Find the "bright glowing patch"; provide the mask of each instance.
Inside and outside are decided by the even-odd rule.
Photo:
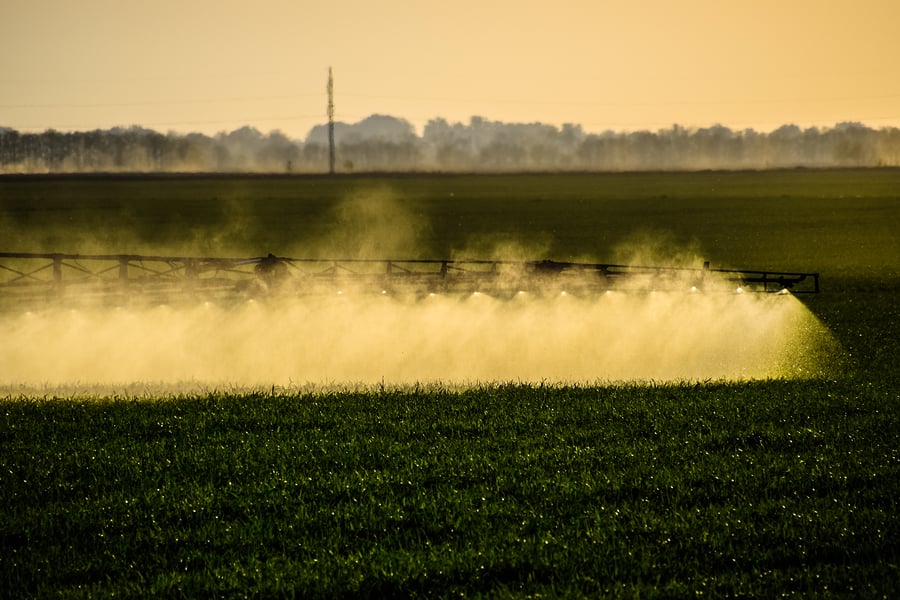
[[[88,382],[109,385],[133,382],[202,382],[240,386],[332,382],[389,383],[522,381],[586,382],[636,380],[658,381],[800,377],[820,372],[819,361],[834,345],[828,333],[797,298],[769,294],[745,294],[739,301],[731,294],[658,293],[654,295],[616,293],[558,303],[552,300],[560,296],[529,294],[529,302],[511,302],[481,294],[483,301],[465,303],[460,296],[429,294],[426,302],[386,296],[345,295],[341,302],[313,296],[224,306],[213,303],[107,310],[103,308],[0,314],[4,337],[0,346],[0,385]]]

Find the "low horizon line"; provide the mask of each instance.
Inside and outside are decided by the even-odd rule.
[[[795,121],[786,121],[770,129],[757,128],[752,126],[738,126],[717,122],[706,125],[686,125],[677,122],[658,127],[608,128],[598,131],[587,131],[583,123],[565,122],[559,125],[539,120],[523,121],[508,121],[490,118],[475,114],[469,116],[467,121],[449,119],[440,115],[428,119],[420,134],[412,120],[390,114],[375,112],[354,121],[335,120],[334,125],[354,127],[374,117],[382,117],[408,124],[414,136],[420,138],[424,136],[424,127],[433,122],[443,121],[451,126],[461,125],[469,128],[478,118],[485,123],[495,125],[551,127],[561,131],[565,126],[573,126],[586,136],[600,136],[611,133],[622,134],[645,132],[654,133],[677,130],[692,132],[710,129],[723,128],[735,133],[751,132],[769,134],[786,127],[796,127],[802,131],[834,129],[841,125],[854,125],[875,131],[899,129],[900,125],[887,125],[879,126],[867,124],[866,120],[845,119],[836,121],[832,124],[812,124]],[[162,129],[158,127],[164,123],[152,124],[134,123],[92,127],[65,126],[57,127],[18,127],[0,124],[0,132],[10,131],[22,134],[43,134],[53,132],[68,134],[138,129],[158,133],[165,136],[182,136],[200,135],[212,138],[233,133],[245,129],[251,129],[265,135],[279,133],[292,141],[304,143],[315,129],[328,127],[328,120],[311,126],[303,138],[290,135],[280,128],[264,130],[254,123],[245,123],[230,129],[222,129],[210,134],[196,129],[190,130]],[[888,120],[896,117],[885,117],[871,120]]]

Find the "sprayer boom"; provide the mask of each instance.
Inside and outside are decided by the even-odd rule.
[[[708,262],[699,268],[549,261],[393,259],[337,259],[280,257],[270,254],[263,257],[234,258],[105,254],[23,253],[1,252],[0,257],[0,300],[63,296],[98,297],[135,294],[163,301],[180,296],[217,298],[246,295],[336,293],[346,289],[384,293],[402,292],[423,293],[481,292],[504,294],[522,291],[587,293],[616,290],[650,291],[655,290],[766,292],[819,293],[819,274],[815,273],[711,269]]]

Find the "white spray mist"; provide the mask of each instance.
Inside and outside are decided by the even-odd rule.
[[[651,281],[631,291],[586,294],[553,286],[500,299],[487,292],[471,294],[436,294],[414,297],[346,290],[321,290],[317,294],[276,296],[225,303],[197,301],[155,306],[127,305],[115,308],[53,305],[38,310],[10,309],[0,314],[0,389],[39,389],[43,386],[131,386],[140,381],[170,389],[205,387],[314,386],[438,384],[455,385],[495,382],[547,382],[588,384],[621,381],[698,381],[817,376],[823,370],[821,359],[836,347],[831,336],[802,303],[790,295],[734,294],[728,283],[711,281],[692,294],[687,279],[673,291],[654,291]],[[387,189],[356,193],[333,211],[333,228],[324,230],[320,239],[298,241],[297,249],[311,256],[384,259],[418,255],[430,225],[407,211]],[[616,259],[647,264],[701,264],[690,247],[676,255],[664,236],[640,234],[618,248]],[[472,240],[472,246],[492,259],[534,259],[533,248],[546,249],[547,240],[522,241],[506,238],[492,245],[488,239]],[[453,256],[469,256],[471,249],[455,251]]]
[[[504,301],[483,293],[464,297],[436,295],[417,300],[353,293],[261,302],[250,300],[229,308],[210,304],[125,309],[88,308],[71,310],[58,308],[2,314],[0,325],[6,333],[0,346],[0,383],[5,386],[84,383],[122,385],[134,382],[201,382],[214,386],[239,386],[387,382],[391,384],[493,382],[497,381],[588,383],[628,380],[683,381],[815,376],[821,371],[815,349],[833,344],[828,332],[802,304],[792,296],[616,292],[595,297],[521,295]]]

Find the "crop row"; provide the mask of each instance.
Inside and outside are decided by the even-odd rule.
[[[510,385],[455,391],[230,396],[222,394],[163,399],[6,399],[0,424],[0,540],[6,550],[0,560],[0,584],[15,595],[138,593],[298,593],[304,596],[547,593],[652,595],[693,591],[768,595],[776,591],[888,593],[897,584],[896,499],[900,490],[900,416],[890,387],[870,385],[862,396],[856,382],[772,382],[739,385],[568,387]]]

